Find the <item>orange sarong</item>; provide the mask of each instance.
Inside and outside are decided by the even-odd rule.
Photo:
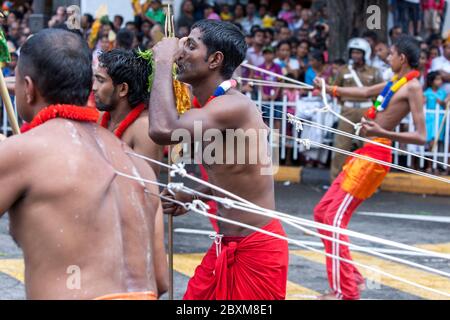
[[[382,183],[385,177],[389,171],[390,167],[354,157],[350,157],[343,169],[345,177],[341,185],[342,189],[356,198],[364,200],[370,198],[376,191]],[[392,154],[391,149],[368,143],[364,145],[365,146],[354,153],[390,163],[392,162]],[[392,142],[391,140],[383,138],[376,138],[372,140],[374,141],[391,147]]]
[[[157,295],[153,292],[139,292],[135,293],[122,293],[106,295],[95,299],[93,300],[157,300]]]

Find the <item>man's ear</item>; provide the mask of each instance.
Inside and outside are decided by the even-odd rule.
[[[122,98],[126,97],[129,93],[129,85],[126,83],[121,83],[123,84],[118,85],[118,89],[119,97]]]
[[[29,76],[25,76],[24,80],[25,86],[25,90],[26,100],[27,104],[31,105],[35,102],[37,95],[37,89],[35,84],[33,80]]]
[[[209,68],[212,70],[217,68],[221,68],[224,62],[224,56],[222,52],[216,51],[218,52],[213,53],[209,58]]]
[[[401,64],[404,64],[408,62],[406,55],[402,53],[401,55],[400,53]]]

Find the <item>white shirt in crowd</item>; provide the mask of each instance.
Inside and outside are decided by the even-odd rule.
[[[450,62],[445,56],[441,56],[434,59],[433,58],[432,64],[430,70],[430,72],[437,71],[443,71],[450,74]],[[450,94],[450,83],[445,83],[442,88],[448,93],[446,94]]]

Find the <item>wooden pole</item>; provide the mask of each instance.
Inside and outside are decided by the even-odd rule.
[[[13,134],[17,135],[20,134],[20,129],[17,121],[12,103],[7,87],[5,79],[3,75],[2,69],[0,67],[0,93],[8,116],[9,122],[11,126]]]
[[[169,300],[174,300],[174,273],[173,260],[174,252],[173,247],[174,249],[173,240],[173,215],[169,215],[168,220],[168,244],[169,250],[168,248],[169,257],[168,261],[169,267]],[[171,8],[169,3],[165,23],[165,33],[166,37],[172,37],[171,12]],[[172,148],[173,147],[169,146],[168,155],[168,163],[170,167],[172,164]],[[171,181],[170,171],[169,170],[168,179],[168,185]]]

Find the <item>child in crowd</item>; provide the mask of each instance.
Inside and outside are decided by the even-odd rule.
[[[427,151],[432,151],[436,147],[435,144],[437,135],[439,135],[437,139],[438,143],[443,142],[445,138],[444,135],[445,130],[439,131],[444,118],[444,116],[440,111],[445,108],[445,102],[447,95],[445,91],[441,88],[443,84],[443,79],[439,72],[430,72],[427,77],[427,87],[424,93],[426,104],[426,118],[427,140]],[[430,173],[433,172],[431,163],[428,163],[426,171]],[[439,112],[437,116],[435,115]]]

